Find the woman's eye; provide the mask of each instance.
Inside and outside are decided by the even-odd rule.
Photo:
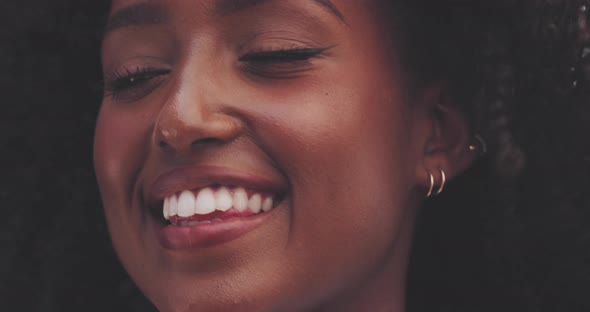
[[[138,68],[134,70],[126,70],[122,73],[116,72],[106,78],[105,89],[105,96],[110,96],[114,99],[120,101],[132,101],[140,99],[145,96],[156,87],[158,86],[157,78],[164,76],[170,73],[170,70],[164,69]]]
[[[264,51],[249,53],[241,56],[239,60],[243,62],[262,62],[266,63],[271,62],[283,62],[306,61],[310,59],[320,55],[325,52],[328,48],[301,48],[299,49],[278,50],[270,51]]]
[[[250,73],[261,77],[273,79],[284,79],[295,78],[301,74],[313,68],[311,59],[322,57],[329,48],[301,48],[297,49],[263,51],[248,53],[240,57],[239,60],[243,65],[245,70]]]

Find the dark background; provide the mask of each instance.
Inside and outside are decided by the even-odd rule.
[[[0,2],[0,104],[0,200],[2,212],[0,227],[0,311],[142,311],[142,299],[119,265],[109,244],[92,167],[92,150],[93,128],[101,97],[99,51],[101,23],[108,8],[108,2],[92,0],[74,1],[53,0],[41,1],[9,1]]]

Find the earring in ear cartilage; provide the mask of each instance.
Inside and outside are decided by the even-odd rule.
[[[446,174],[444,170],[443,169],[439,169],[441,173],[441,183],[438,190],[437,191],[435,195],[440,195],[444,189],[446,182]]]
[[[477,144],[473,144],[469,145],[469,150],[473,152],[480,150],[480,155],[483,155],[487,153],[487,145],[483,138],[478,134],[474,135],[474,138],[477,142]]]
[[[429,177],[430,181],[430,185],[429,190],[427,194],[426,198],[428,198],[432,197],[432,195],[434,187],[434,176],[428,170],[427,173]]]

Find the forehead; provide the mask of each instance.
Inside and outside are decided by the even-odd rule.
[[[156,3],[159,1],[152,1],[126,0],[112,0],[111,3],[111,13],[116,11],[124,7],[125,7],[139,3],[144,2]]]
[[[197,3],[206,8],[214,7],[221,11],[230,11],[266,2],[283,2],[294,1],[292,0],[198,0]],[[111,13],[123,8],[139,4],[165,5],[167,3],[175,1],[173,0],[113,0],[111,6]],[[341,12],[337,9],[332,0],[293,0],[299,2],[313,2],[322,6],[326,9],[339,16],[339,18],[343,18]]]

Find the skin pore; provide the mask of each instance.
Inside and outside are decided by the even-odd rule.
[[[425,89],[416,96],[409,97],[389,33],[365,1],[236,0],[162,1],[114,0],[104,39],[102,57],[106,91],[95,132],[95,166],[110,233],[119,258],[135,282],[160,311],[404,311],[405,274],[416,211],[424,198],[429,182],[427,169],[440,181],[439,168],[445,170],[449,180],[467,168],[473,159],[467,148],[468,129],[461,115],[436,85]],[[221,176],[247,176],[268,182],[281,200],[251,231],[232,240],[191,248],[163,243],[160,235],[162,203],[154,198],[159,180],[172,174],[189,181],[192,175],[213,183]],[[181,192],[183,183],[166,182],[164,188],[171,192]],[[444,114],[433,114],[441,104],[446,106]]]

